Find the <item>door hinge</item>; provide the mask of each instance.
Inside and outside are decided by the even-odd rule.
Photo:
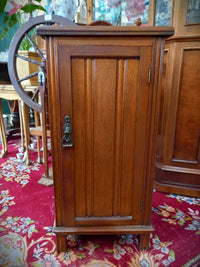
[[[149,68],[148,81],[149,85],[151,82],[151,68]]]
[[[142,212],[143,208],[143,199],[141,199],[140,202],[140,209]]]

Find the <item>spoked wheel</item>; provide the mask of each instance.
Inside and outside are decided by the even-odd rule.
[[[42,112],[42,104],[39,104],[37,100],[40,92],[38,87],[32,96],[25,88],[26,81],[33,81],[33,85],[39,85],[38,78],[41,78],[40,82],[45,82],[45,76],[44,78],[45,70],[45,62],[46,58],[44,53],[39,48],[37,42],[33,39],[32,34],[33,31],[36,26],[43,25],[48,25],[57,24],[65,26],[74,26],[75,24],[67,19],[66,18],[54,15],[45,15],[32,18],[27,22],[21,26],[14,36],[9,49],[8,60],[8,69],[11,82],[15,89],[17,93],[26,104],[26,105],[39,112]],[[32,51],[35,51],[39,57],[39,59],[32,59],[20,54],[20,48],[24,41],[28,42],[31,47],[32,47]],[[17,61],[20,60],[21,66],[27,62],[31,63],[33,72],[29,74],[21,74],[18,68]],[[34,38],[38,35],[35,33]]]
[[[41,120],[42,132],[40,131],[41,135],[36,135],[37,137],[38,148],[39,148],[39,139],[42,134],[43,148],[43,152],[45,171],[44,177],[49,178],[48,160],[47,143],[47,117],[46,113],[47,109],[47,104],[44,97],[49,94],[45,91],[46,85],[46,77],[45,72],[46,58],[45,51],[42,51],[38,46],[37,42],[33,37],[37,37],[36,28],[37,26],[58,24],[65,26],[75,26],[76,24],[63,17],[58,16],[54,15],[45,15],[32,18],[27,22],[21,26],[14,36],[9,49],[8,60],[8,69],[11,82],[15,89],[17,93],[25,104],[30,107],[36,112],[40,112],[42,121]],[[21,54],[20,50],[25,40],[29,44],[34,52],[28,52],[28,54],[34,54],[34,57],[30,58],[26,55]],[[26,164],[29,165],[30,161],[28,150],[28,144],[29,132],[28,134],[25,129],[26,149]],[[38,149],[38,158],[38,162],[41,162],[40,149]],[[27,72],[27,62],[31,64],[29,68],[30,73]],[[37,123],[35,118],[35,124],[39,123],[38,118],[37,119]],[[24,67],[23,68],[21,73],[20,66]],[[40,102],[37,100],[40,99]]]

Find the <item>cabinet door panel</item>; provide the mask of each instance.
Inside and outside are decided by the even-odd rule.
[[[135,162],[135,145],[136,139],[135,141],[136,125],[136,103],[138,84],[139,60],[127,60],[125,67],[126,69],[125,80],[124,97],[123,110],[124,108],[123,117],[123,127],[122,125],[123,130],[121,138],[122,151],[121,164],[121,169],[122,167],[121,173],[123,182],[121,184],[121,193],[119,197],[121,204],[121,216],[131,216],[133,212],[133,202],[132,204],[134,191],[133,185]],[[120,161],[118,163],[120,166]]]
[[[94,154],[93,161],[94,171],[93,175],[94,183],[94,210],[93,212],[94,216],[112,216],[113,183],[114,179],[113,174],[114,164],[113,160],[114,156],[115,125],[115,107],[117,74],[116,72],[117,60],[113,59],[105,59],[93,59],[93,128],[93,148]]]
[[[149,95],[148,72],[151,62],[151,48],[140,49],[132,47],[122,48],[117,46],[112,48],[108,47],[101,50],[95,47],[90,48],[83,46],[78,48],[69,46],[61,46],[58,50],[59,61],[61,110],[62,129],[64,125],[64,118],[67,114],[71,116],[74,146],[70,148],[63,148],[62,158],[63,166],[67,161],[70,165],[71,174],[63,167],[63,172],[65,183],[65,194],[66,226],[69,222],[75,225],[99,224],[104,225],[121,224],[121,220],[125,224],[140,223],[141,212],[139,203],[143,196],[142,190],[144,177],[145,161],[137,160],[144,157],[143,153],[145,149],[147,125]],[[136,122],[138,122],[141,133],[137,132]],[[140,165],[141,171],[137,171],[136,161]],[[70,67],[66,70],[65,61]],[[136,200],[137,205],[133,205]]]

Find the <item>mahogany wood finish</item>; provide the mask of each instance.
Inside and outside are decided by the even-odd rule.
[[[199,62],[200,56],[200,35],[194,35],[192,36],[177,36],[169,39],[166,43],[163,62],[164,66],[163,69],[161,97],[160,116],[160,122],[158,134],[158,142],[157,159],[155,177],[156,185],[157,189],[161,191],[186,195],[200,197],[200,146],[199,142],[200,138],[200,82],[199,78],[200,72],[200,66]]]
[[[200,137],[200,85],[200,66],[199,62],[200,54],[200,24],[186,24],[187,6],[188,0],[177,0],[173,2],[173,11],[172,22],[175,29],[175,35],[167,40],[164,53],[160,114],[160,120],[158,133],[157,154],[155,177],[155,185],[158,190],[165,192],[200,197],[200,147],[199,143]]]
[[[57,235],[57,251],[66,251],[65,235],[70,234],[109,234],[136,233],[141,235],[140,249],[146,249],[149,245],[149,235],[153,230],[151,223],[151,216],[155,146],[155,141],[157,129],[160,88],[161,63],[165,37],[173,34],[173,29],[169,27],[119,27],[107,26],[65,27],[40,27],[37,32],[46,38],[48,88],[52,145],[53,169],[55,184],[56,221],[54,229]],[[72,129],[73,147],[63,147],[62,144],[65,115],[70,115]]]
[[[179,36],[184,35],[188,36],[195,35],[200,33],[200,23],[187,24],[186,22],[187,12],[189,1],[187,0],[175,0],[177,1],[173,1],[173,7],[172,20],[172,24],[174,28],[175,32],[175,35]]]

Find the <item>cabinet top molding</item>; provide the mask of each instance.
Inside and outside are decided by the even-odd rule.
[[[41,36],[78,36],[83,35],[88,36],[92,35],[99,36],[104,35],[113,36],[119,36],[117,35],[124,36],[170,36],[174,34],[174,28],[172,27],[150,26],[125,26],[121,27],[115,26],[61,26],[58,25],[54,26],[42,26],[37,29],[37,33]]]

